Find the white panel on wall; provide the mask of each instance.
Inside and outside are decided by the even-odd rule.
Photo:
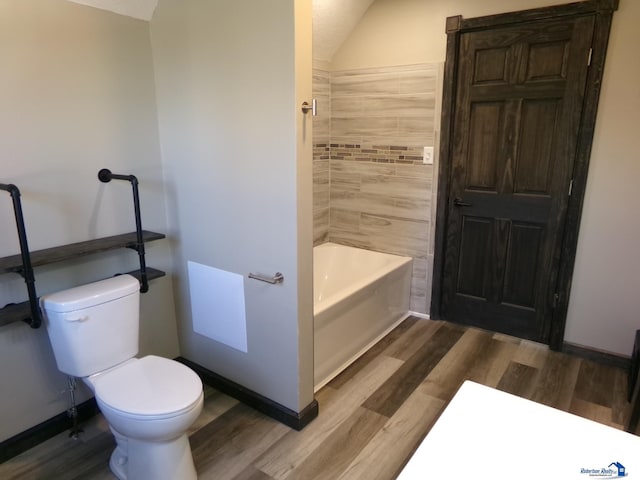
[[[189,261],[188,270],[191,305],[194,332],[212,339],[243,352],[247,352],[246,318],[245,311],[244,284],[243,276],[212,267]]]

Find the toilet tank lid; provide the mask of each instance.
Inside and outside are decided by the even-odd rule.
[[[88,284],[83,285],[58,292],[42,296],[40,300],[41,306],[45,311],[64,312],[69,312],[79,310],[115,300],[132,294],[138,291],[140,287],[139,281],[134,277],[128,274],[124,274]]]

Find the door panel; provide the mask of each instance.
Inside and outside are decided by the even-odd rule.
[[[539,255],[544,236],[544,230],[542,226],[528,223],[513,223],[511,229],[509,247],[507,252],[505,276],[503,288],[503,296],[502,301],[507,304],[535,309],[537,265],[539,261]]]
[[[459,270],[458,275],[458,284],[457,289],[460,294],[474,297],[484,299],[486,298],[485,289],[487,266],[486,266],[490,251],[492,222],[488,219],[484,218],[464,217],[463,222],[461,240]]]
[[[499,144],[499,132],[501,131],[504,106],[504,102],[478,102],[471,105],[469,136],[469,154],[470,160],[468,164],[465,186],[466,190],[474,190],[495,192],[497,188],[497,178],[498,166],[496,162],[498,158]]]
[[[561,100],[552,98],[543,100],[525,100],[523,103],[520,123],[521,127],[518,135],[517,162],[515,178],[514,193],[550,195],[552,166],[555,160],[553,146],[555,142],[555,134],[557,127],[558,113],[561,107]],[[539,137],[545,140],[539,142]]]
[[[548,337],[549,314],[555,285],[566,210],[586,78],[588,54],[595,20],[589,16],[539,21],[464,33],[460,37],[457,92],[455,100],[452,140],[452,166],[447,222],[442,300],[442,318],[543,341]]]

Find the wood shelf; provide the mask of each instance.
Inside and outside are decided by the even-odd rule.
[[[31,263],[33,267],[41,266],[102,252],[123,248],[134,248],[136,244],[136,232],[128,233],[60,246],[30,252]],[[22,262],[21,255],[16,255],[0,258],[0,274],[7,273],[22,273]],[[143,239],[144,243],[165,238],[164,234],[147,231],[143,231]]]
[[[56,263],[89,255],[124,248],[130,248],[135,249],[137,241],[136,232],[128,233],[81,242],[30,252],[31,263],[33,267]],[[31,314],[29,301],[15,304],[10,304],[0,309],[0,327],[18,321],[23,321],[30,318]],[[21,254],[0,258],[0,274],[11,273],[21,274],[23,270]],[[144,243],[165,238],[164,234],[148,231],[143,231]],[[151,280],[164,276],[165,272],[147,266],[147,279]],[[140,280],[140,270],[134,270],[127,273]]]

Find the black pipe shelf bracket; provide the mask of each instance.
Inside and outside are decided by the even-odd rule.
[[[140,284],[141,282],[140,292],[145,294],[148,290],[148,278],[145,257],[145,251],[143,233],[141,221],[140,205],[138,187],[138,179],[133,175],[113,174],[109,169],[103,168],[98,173],[98,178],[102,183],[107,183],[113,180],[123,180],[131,182],[133,197],[136,229],[136,244],[130,247],[138,252],[140,267]]]
[[[30,315],[23,318],[32,328],[40,328],[42,321],[42,317],[36,292],[35,285],[35,281],[27,239],[23,216],[19,190],[14,184],[6,184],[0,183],[0,189],[8,192],[12,198],[21,254],[20,255],[22,264],[20,269],[15,271],[23,276],[27,287],[29,302],[29,309]],[[22,312],[18,306],[8,305],[9,310],[17,311],[22,317]]]
[[[138,251],[140,270],[125,272],[138,279],[141,285],[140,293],[148,292],[148,281],[165,276],[165,272],[146,266],[144,243],[165,238],[165,234],[142,230],[137,178],[132,175],[123,175],[113,174],[107,169],[101,169],[98,176],[101,181],[106,183],[113,179],[130,181],[132,185],[136,226],[136,232],[127,233],[43,249],[31,252],[28,247],[18,188],[14,185],[0,183],[0,190],[5,190],[12,195],[21,253],[0,258],[0,274],[19,273],[26,281],[29,297],[29,302],[12,303],[0,308],[0,327],[19,321],[24,321],[34,328],[41,327],[42,317],[36,292],[33,268],[121,248],[128,248]]]

